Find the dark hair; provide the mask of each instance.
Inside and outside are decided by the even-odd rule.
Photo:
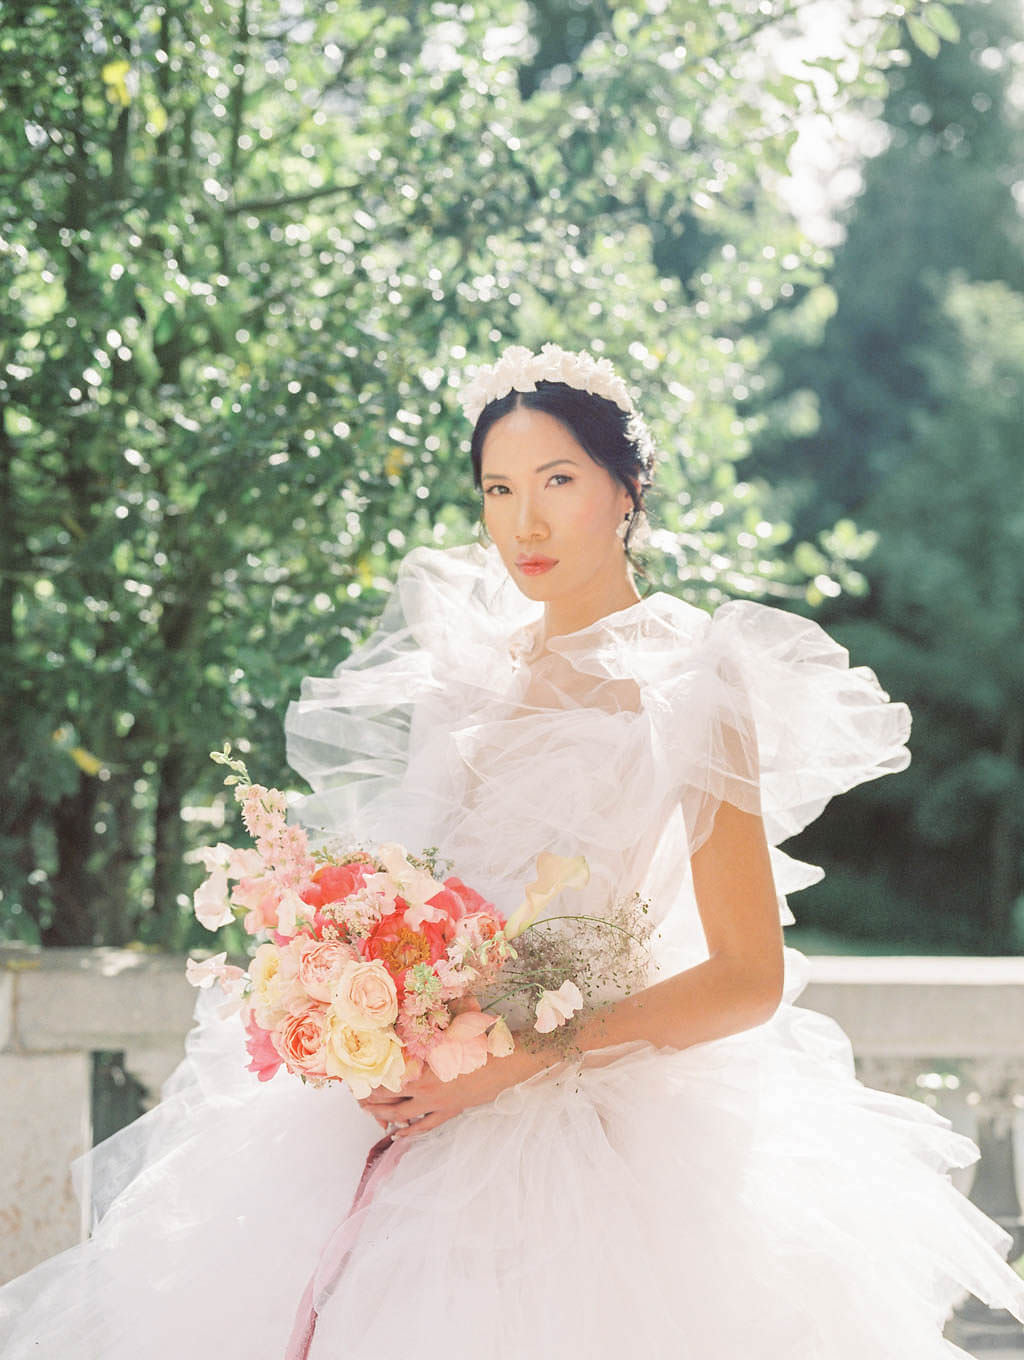
[[[594,462],[602,466],[629,491],[634,507],[624,542],[629,557],[630,541],[640,513],[645,511],[644,496],[652,480],[653,454],[645,427],[632,413],[624,411],[612,400],[557,381],[540,380],[535,391],[514,391],[485,405],[475,425],[471,442],[471,455],[474,485],[480,491],[482,452],[486,435],[497,421],[516,408],[524,407],[551,415],[565,426]]]

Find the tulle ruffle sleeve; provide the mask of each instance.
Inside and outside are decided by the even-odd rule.
[[[708,836],[717,806],[723,801],[763,817],[769,843],[776,846],[801,830],[820,814],[830,799],[864,781],[902,770],[909,762],[910,713],[905,704],[891,702],[871,669],[850,666],[848,652],[813,621],[753,602],[734,601],[718,607],[689,666],[684,662],[679,690],[672,705],[682,726],[677,743],[680,794],[693,852]]]
[[[524,622],[527,603],[482,549],[474,545],[445,550],[416,547],[401,562],[394,588],[371,635],[325,677],[306,677],[299,698],[288,707],[285,723],[288,762],[315,791],[294,805],[293,814],[304,823],[355,841],[427,834],[444,798],[443,770],[451,759],[447,746],[456,717],[500,690],[509,663],[501,645],[506,632]]]

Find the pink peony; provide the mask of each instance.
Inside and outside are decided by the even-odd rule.
[[[246,1048],[252,1058],[246,1069],[256,1073],[260,1081],[268,1081],[274,1076],[282,1064],[282,1059],[274,1045],[271,1033],[260,1026],[256,1021],[251,1013],[246,1020]]]
[[[496,914],[496,908],[473,889],[464,884],[458,877],[451,876],[444,880],[444,889],[429,900],[429,905],[443,909],[453,921],[459,921],[468,914],[484,912]]]
[[[455,932],[450,921],[433,922],[425,921],[415,930],[406,923],[404,907],[384,917],[360,945],[366,960],[380,960],[388,970],[396,984],[400,1004],[404,996],[404,978],[407,970],[420,962],[434,963],[447,955],[448,946]]]
[[[356,862],[343,865],[325,865],[315,872],[310,883],[302,888],[300,895],[307,904],[318,907],[343,900],[363,887],[367,874],[375,872],[373,866],[367,863]]]

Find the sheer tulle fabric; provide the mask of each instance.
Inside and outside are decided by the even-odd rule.
[[[411,1141],[361,1219],[356,1249],[336,1286],[318,1281],[319,1320],[311,1360],[448,1360],[586,1357],[615,1360],[632,1351],[682,1360],[869,1360],[933,1360],[963,1353],[941,1338],[943,1319],[967,1291],[1024,1319],[1024,1283],[1004,1262],[1011,1239],[953,1188],[947,1172],[975,1161],[977,1148],[921,1103],[871,1090],[856,1080],[848,1040],[834,1021],[794,1005],[806,981],[806,959],[787,949],[785,1000],[767,1025],[679,1052],[638,1041],[551,1068]],[[412,551],[376,634],[329,678],[308,681],[288,717],[290,759],[314,786],[299,815],[347,840],[399,839],[413,849],[437,844],[466,880],[512,911],[542,849],[588,856],[590,885],[549,910],[600,913],[633,890],[644,893],[658,926],[651,980],[708,957],[687,867],[722,800],[763,813],[773,846],[802,827],[838,792],[905,765],[909,716],[815,624],[751,603],[726,604],[713,617],[660,593],[537,650],[541,611],[510,584],[493,548]],[[0,1337],[11,1360],[53,1353],[76,1360],[232,1356],[282,1356],[301,1293],[351,1196],[379,1128],[344,1090],[311,1091],[282,1075],[262,1087],[244,1068],[239,1021],[217,1017],[215,998],[202,993],[188,1055],[157,1110],[96,1150],[87,1166],[101,1214],[93,1239],[0,1291]],[[821,874],[774,852],[782,919],[791,920],[784,896]]]

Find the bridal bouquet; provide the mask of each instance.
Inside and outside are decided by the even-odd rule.
[[[368,848],[312,848],[303,828],[288,824],[284,793],[252,783],[244,766],[225,748],[211,757],[232,770],[225,782],[233,786],[255,848],[203,847],[199,854],[209,875],[194,895],[195,915],[211,931],[241,916],[245,930],[260,941],[246,971],[226,963],[226,953],[186,965],[189,981],[202,988],[217,982],[243,1012],[251,1070],[267,1081],[282,1067],[314,1085],[343,1079],[360,1100],[380,1084],[395,1092],[426,1063],[441,1080],[451,1080],[513,1050],[516,1044],[505,1018],[482,1008],[479,995],[498,990],[492,1005],[522,990],[534,995],[535,1030],[546,1034],[564,1025],[585,1006],[578,980],[588,989],[603,978],[600,951],[583,954],[571,942],[548,935],[526,943],[527,932],[563,919],[588,920],[618,933],[602,961],[609,970],[646,937],[632,919],[648,907],[636,901],[619,919],[587,917],[537,919],[549,902],[566,887],[583,887],[590,877],[586,860],[543,853],[537,857],[537,879],[525,888],[523,903],[508,919],[429,850],[416,857],[396,842]]]

